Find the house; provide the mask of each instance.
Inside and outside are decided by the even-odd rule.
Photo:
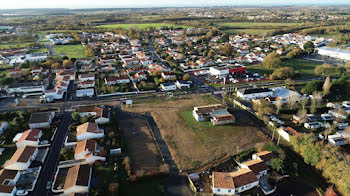
[[[243,66],[227,65],[229,66],[219,67],[210,67],[209,69],[210,75],[215,76],[222,76],[227,77],[229,75],[236,75],[246,73],[246,68],[247,67]]]
[[[15,153],[13,155],[10,160],[9,160],[4,164],[4,168],[6,169],[13,170],[24,170],[28,169],[32,162],[35,158],[38,152],[38,148],[31,146],[24,146],[22,147],[17,149]]]
[[[308,123],[304,123],[304,127],[307,129],[318,129],[322,127],[322,123],[320,122],[306,122]]]
[[[23,69],[21,68],[13,68],[15,69],[10,69],[9,72],[9,76],[11,77],[20,75],[23,71]]]
[[[92,116],[96,117],[95,122],[98,124],[104,124],[109,122],[109,120],[110,114],[108,109],[107,108],[95,107],[81,107],[78,109],[78,113],[79,113],[81,117]]]
[[[95,81],[87,80],[89,81],[80,81],[78,84],[78,88],[94,88],[95,86]]]
[[[98,127],[98,124],[94,123],[92,123],[88,122],[78,126],[77,129],[77,140],[85,140],[97,138],[100,138],[104,137],[104,131]]]
[[[122,76],[118,77],[115,77],[105,78],[105,82],[107,85],[111,85],[120,84],[130,83],[130,80],[128,76]]]
[[[259,179],[263,176],[267,174],[267,170],[269,169],[267,164],[262,160],[257,159],[253,159],[253,160],[248,161],[240,164],[241,169],[242,168],[246,168],[252,170],[255,174],[258,179]]]
[[[275,158],[275,156],[272,152],[268,151],[261,151],[263,152],[256,153],[252,155],[252,159],[255,160],[260,160],[264,161],[268,166],[270,163],[271,159]]]
[[[92,168],[88,165],[77,165],[68,169],[68,171],[64,185],[64,191],[63,195],[68,195],[76,193],[88,193],[89,191],[89,187],[90,187]]]
[[[38,147],[39,143],[39,139],[40,139],[42,135],[42,131],[39,129],[30,129],[24,132],[19,134],[20,136],[16,143],[17,148],[20,148],[24,146],[29,146]],[[16,135],[15,139],[17,137]]]
[[[242,89],[237,91],[237,96],[244,100],[249,100],[253,99],[269,97],[273,95],[273,91],[271,89],[267,88],[254,88],[250,89]]]
[[[194,107],[193,111],[192,113],[195,119],[200,122],[200,121],[204,121],[209,120],[210,117],[212,112],[217,111],[227,111],[227,107],[224,106],[220,104],[213,104],[215,105],[200,106]]]
[[[328,143],[329,143],[334,146],[337,146],[346,145],[347,143],[346,139],[341,136],[341,135],[336,134],[334,135],[329,135],[328,138]]]
[[[7,86],[6,90],[9,93],[35,93],[44,92],[44,91],[48,85],[48,84],[47,80],[43,80],[41,81],[36,81],[20,83],[14,83]]]
[[[0,137],[8,127],[8,123],[6,122],[0,122]]]
[[[165,80],[175,80],[176,78],[176,74],[175,73],[167,72],[162,72],[161,75],[164,79]]]
[[[177,80],[176,83],[175,83],[178,89],[186,88],[190,88],[190,83],[186,81],[181,80]]]
[[[235,195],[239,193],[243,192],[257,186],[259,183],[258,179],[255,174],[252,170],[246,168],[242,168],[235,172],[228,173],[224,172],[213,172],[212,177],[212,186],[213,194],[218,195]]]
[[[80,81],[94,81],[95,79],[95,75],[93,74],[80,74],[78,77]]]
[[[76,90],[76,96],[79,97],[90,97],[94,96],[95,91],[94,88],[88,88],[86,89],[82,89]]]
[[[289,143],[291,139],[291,136],[299,135],[299,132],[298,132],[294,129],[290,127],[286,127],[286,128],[282,126],[276,131],[280,134],[278,135],[282,136],[285,140],[287,140]]]
[[[176,84],[174,83],[162,83],[164,84],[160,84],[160,87],[162,91],[169,91],[176,90]]]
[[[211,121],[214,126],[218,125],[222,125],[234,123],[235,121],[235,117],[231,114],[224,114],[226,115],[221,115],[213,116],[211,119]]]
[[[70,81],[71,80],[75,80],[75,75],[77,74],[73,71],[67,69],[65,70],[60,70],[56,73],[56,77],[55,79],[57,80],[65,78],[63,77],[68,77]]]
[[[80,140],[82,141],[78,141],[75,150],[74,159],[77,160],[84,160],[89,163],[94,163],[97,161],[104,161],[107,159],[104,157],[104,153],[105,154],[103,149],[97,145],[96,141],[92,140]]]
[[[13,170],[4,169],[0,170],[0,195],[3,196],[14,196],[17,190],[16,188],[16,184],[20,176],[20,172],[17,170]]]
[[[29,127],[32,129],[34,129],[48,127],[50,126],[55,115],[55,112],[39,112],[37,113],[33,113],[30,118],[29,123]]]
[[[63,98],[65,91],[62,90],[58,88],[54,88],[54,89],[47,90],[46,89],[44,93],[46,97],[52,97],[54,99],[63,99]]]

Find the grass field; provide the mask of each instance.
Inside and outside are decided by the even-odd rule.
[[[42,48],[38,49],[33,49],[28,52],[35,53],[42,53],[49,52],[47,48]]]
[[[215,25],[229,27],[235,28],[234,27],[248,28],[260,27],[258,28],[265,27],[285,27],[297,25],[302,23],[272,23],[248,22],[237,22],[235,23],[218,23]]]
[[[126,184],[123,186],[121,186],[119,192],[121,196],[135,195],[152,196],[164,196],[165,194],[163,187],[162,182],[163,179],[156,177],[151,177],[153,178],[148,178],[135,182],[130,182]]]
[[[291,59],[282,62],[282,67],[291,67],[295,69],[295,71],[298,71],[300,75],[301,78],[306,78],[310,77],[315,76],[314,72],[314,68],[317,66],[323,64],[321,63],[303,59]],[[251,72],[256,72],[263,75],[267,75],[271,74],[274,70],[275,69],[269,69],[265,68],[262,64],[258,65],[255,65],[247,66],[247,69]]]
[[[53,48],[55,50],[56,54],[62,54],[68,56],[69,58],[73,58],[80,59],[87,58],[85,54],[85,52],[84,47],[80,44],[76,44],[78,45],[54,45]]]
[[[119,28],[126,29],[133,28],[146,29],[148,27],[153,27],[157,29],[161,28],[163,26],[171,27],[176,28],[181,28],[179,27],[186,28],[188,27],[186,26],[180,26],[167,23],[141,23],[137,24],[117,24],[101,25],[96,27],[103,28]]]
[[[153,102],[134,104],[132,108],[123,108],[126,110],[143,113],[150,112],[155,120],[165,140],[176,163],[181,170],[192,170],[228,155],[232,155],[236,153],[237,149],[244,150],[254,147],[255,143],[267,140],[255,127],[251,127],[249,122],[239,121],[232,125],[220,126],[214,127],[208,122],[196,122],[191,113],[194,106],[207,105],[215,101],[206,95],[188,95],[180,99],[172,100],[161,102]]]
[[[227,29],[222,31],[225,33],[234,35],[239,34],[247,34],[263,36],[267,33],[273,31],[273,29]]]
[[[27,47],[33,42],[8,42],[6,43],[0,43],[0,49],[16,48]]]

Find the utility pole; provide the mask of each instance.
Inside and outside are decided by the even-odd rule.
[[[272,140],[273,142],[274,136],[276,129],[274,129],[272,137],[271,141]]]
[[[277,145],[279,145],[280,139],[280,133],[279,135]]]

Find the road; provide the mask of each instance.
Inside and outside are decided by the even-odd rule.
[[[34,190],[31,194],[33,196],[45,196],[50,194],[52,189],[48,190],[46,188],[47,182],[52,181],[56,170],[59,159],[60,152],[62,147],[63,147],[66,136],[68,131],[68,127],[71,121],[71,112],[64,112],[64,115],[59,127],[58,128],[51,146],[45,162],[41,172],[40,173],[39,178]]]

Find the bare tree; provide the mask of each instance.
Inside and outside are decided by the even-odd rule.
[[[289,95],[288,100],[289,108],[292,109],[293,109],[296,103],[299,99],[299,96],[297,95],[291,95],[293,94]]]
[[[304,97],[303,96],[300,100],[300,102],[302,109],[305,109],[305,106],[308,104],[309,100],[308,98]]]
[[[311,110],[312,113],[316,113],[317,106],[318,108],[320,104],[321,104],[322,100],[322,92],[318,91],[314,91],[312,95],[312,99]]]
[[[334,125],[329,126],[331,127],[326,128],[324,132],[325,136],[324,137],[324,141],[327,141],[328,140],[328,136],[333,133],[336,129],[336,125],[332,124]]]
[[[323,85],[323,96],[325,96],[329,95],[331,86],[331,80],[329,76],[328,76],[325,81]]]
[[[275,104],[277,109],[277,112],[275,113],[279,114],[280,110],[281,109],[283,105],[283,101],[282,98],[276,98]]]
[[[300,119],[299,123],[301,124],[306,122],[307,120],[307,111],[304,107],[304,109],[300,109],[297,114],[297,115]]]

